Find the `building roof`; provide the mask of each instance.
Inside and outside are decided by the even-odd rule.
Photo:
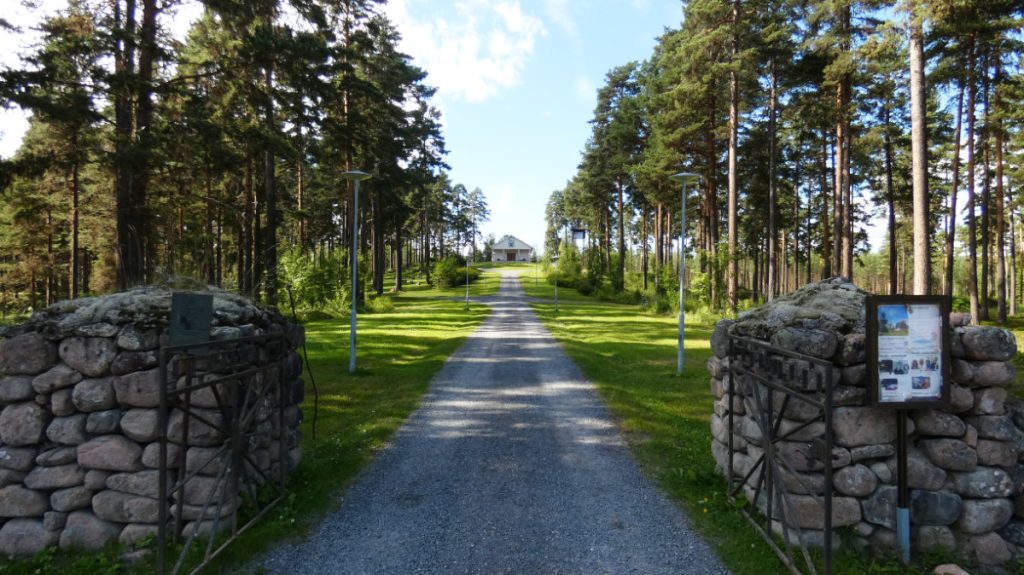
[[[527,244],[513,235],[505,235],[496,241],[493,247],[495,249],[506,249],[529,250],[533,250],[532,246]]]

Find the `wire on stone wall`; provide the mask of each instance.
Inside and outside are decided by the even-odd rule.
[[[303,357],[308,375],[314,392],[314,410],[312,424],[312,439],[316,440],[316,428],[318,412],[319,393],[311,367],[309,363],[305,338],[303,338],[302,348],[303,352]],[[297,316],[291,286],[286,287],[288,294],[294,323],[299,324]]]

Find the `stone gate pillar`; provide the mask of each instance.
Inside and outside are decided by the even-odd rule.
[[[713,356],[708,363],[715,406],[712,422],[712,450],[718,471],[740,480],[768,446],[751,413],[755,381],[729,379],[729,342],[732,337],[753,338],[783,349],[830,361],[834,370],[832,425],[835,440],[832,452],[833,525],[850,527],[844,544],[866,549],[882,546],[895,549],[896,465],[895,453],[896,419],[893,411],[868,406],[865,346],[865,291],[844,280],[836,278],[811,284],[766,305],[717,324],[711,340]],[[1024,431],[1024,408],[1008,397],[1007,388],[1015,383],[1016,340],[1011,332],[997,327],[971,326],[965,314],[952,314],[951,407],[947,410],[912,411],[909,429],[908,483],[911,490],[912,547],[919,551],[950,549],[980,564],[999,564],[1024,558]],[[797,435],[774,447],[775,456],[786,458],[787,468],[799,470],[785,475],[784,487],[800,502],[807,524],[821,526],[824,507],[806,503],[825,491],[812,436]],[[728,394],[730,387],[741,401],[734,400],[730,429]],[[799,418],[782,420],[782,428],[799,426]],[[809,527],[804,542],[821,541]],[[733,438],[732,459],[728,449],[730,433]]]

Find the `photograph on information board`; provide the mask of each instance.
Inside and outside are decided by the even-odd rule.
[[[902,303],[877,306],[879,401],[885,403],[938,399],[942,394],[942,316],[940,306],[932,303]]]

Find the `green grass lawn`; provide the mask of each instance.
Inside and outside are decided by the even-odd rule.
[[[709,422],[714,407],[705,363],[710,356],[711,323],[687,323],[685,366],[682,377],[675,376],[677,329],[676,317],[646,315],[635,307],[591,301],[561,306],[557,314],[552,303],[533,303],[533,309],[598,389],[628,441],[642,468],[687,512],[692,524],[712,545],[736,575],[758,575],[785,572],[772,551],[737,510],[727,501],[725,481],[715,474],[710,449],[711,436]],[[927,568],[904,570],[892,557],[869,558],[847,550],[835,559],[834,573],[848,575],[871,573],[929,573]],[[924,563],[931,566],[949,558],[934,558]]]
[[[523,266],[518,269],[520,281],[524,292],[527,296],[553,301],[555,297],[555,286],[547,281],[547,273],[540,264],[520,264]],[[594,298],[582,295],[575,288],[558,287],[558,302],[575,303],[596,301]]]
[[[415,295],[421,297],[465,297],[465,285],[461,283],[450,288],[433,287],[425,282],[425,277],[408,277],[404,280],[403,293]],[[495,295],[500,287],[501,274],[494,270],[494,266],[487,264],[474,264],[473,267],[481,269],[482,275],[476,280],[470,282],[470,297]],[[393,274],[388,274],[384,286],[394,286]]]
[[[272,544],[303,535],[316,520],[339,506],[338,494],[372,458],[419,403],[434,374],[489,313],[485,305],[472,304],[467,312],[462,302],[435,297],[447,293],[413,289],[394,298],[394,310],[384,313],[361,314],[358,319],[357,374],[348,375],[348,319],[317,320],[306,324],[309,362],[320,393],[316,439],[312,434],[314,393],[308,373],[302,426],[304,459],[292,478],[289,499],[243,537],[228,547],[223,559],[206,571],[213,573],[241,565]],[[132,569],[117,562],[118,549],[111,549],[101,554],[71,554],[48,551],[28,561],[0,560],[0,574],[59,573],[89,575],[105,573],[152,573],[151,562]],[[485,274],[476,288],[481,292],[495,291],[494,274]]]

